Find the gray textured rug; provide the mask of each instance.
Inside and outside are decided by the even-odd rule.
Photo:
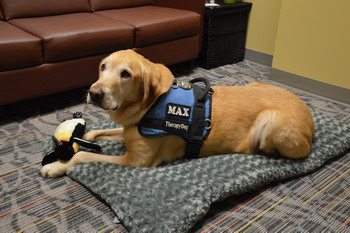
[[[78,166],[67,175],[84,185],[103,199],[109,204],[125,227],[132,232],[183,232],[187,231],[208,212],[211,204],[228,196],[240,194],[257,188],[272,182],[306,174],[319,168],[327,161],[340,155],[350,147],[350,126],[325,116],[314,110],[315,133],[311,155],[307,159],[297,160],[290,160],[277,157],[270,157],[258,155],[241,155],[237,154],[225,155],[187,161],[180,161],[157,168],[133,168],[101,163],[91,163]],[[112,154],[116,152],[122,155],[124,148],[121,142],[101,141],[100,143],[104,149],[103,153]],[[108,128],[115,127],[114,123],[102,118],[98,124],[90,124],[89,128]]]

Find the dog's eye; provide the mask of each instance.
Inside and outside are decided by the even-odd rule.
[[[100,71],[104,71],[106,69],[106,65],[104,64],[102,64],[100,68]]]
[[[120,74],[121,77],[126,79],[131,77],[131,73],[127,70],[122,70]]]

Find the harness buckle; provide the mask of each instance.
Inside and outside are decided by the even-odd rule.
[[[179,87],[178,82],[177,80],[173,82],[172,87],[173,89],[177,89]]]
[[[212,121],[210,119],[206,119],[205,121],[207,125],[208,124],[209,125],[205,126],[205,129],[210,130],[212,127]]]

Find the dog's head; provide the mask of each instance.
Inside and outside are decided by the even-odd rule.
[[[87,102],[92,103],[106,110],[118,123],[123,124],[121,117],[132,117],[131,115],[149,108],[160,95],[168,91],[172,84],[173,80],[173,76],[169,70],[163,65],[153,63],[132,50],[123,50],[114,53],[102,60],[99,66],[99,79],[91,86],[87,96]]]

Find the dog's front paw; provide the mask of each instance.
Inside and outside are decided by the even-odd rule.
[[[67,172],[67,167],[62,162],[58,161],[51,163],[46,165],[41,168],[40,172],[42,176],[47,177],[57,177],[63,175]]]
[[[97,130],[92,130],[88,132],[83,135],[83,139],[87,141],[92,142],[96,141],[96,140],[98,136]]]

